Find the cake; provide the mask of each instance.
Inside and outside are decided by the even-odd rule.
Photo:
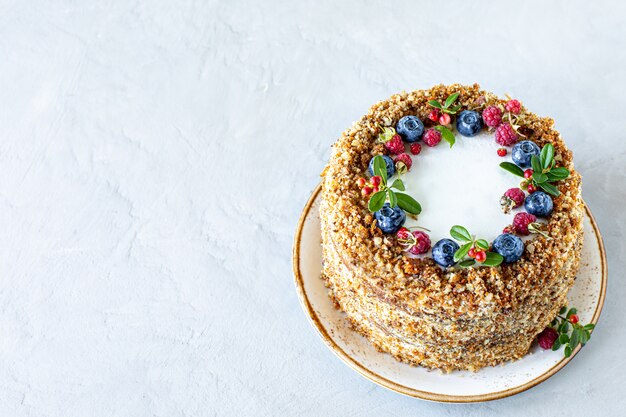
[[[581,178],[574,168],[572,154],[555,128],[553,120],[533,114],[516,99],[499,98],[475,85],[467,86],[455,84],[397,94],[372,106],[367,114],[341,135],[323,172],[320,212],[323,260],[322,277],[336,306],[344,311],[353,329],[363,335],[378,349],[408,364],[446,371],[475,370],[524,357],[539,334],[544,338],[540,346],[559,348],[563,342],[566,355],[581,342],[585,344],[593,327],[577,324],[576,310],[563,309],[578,269],[583,238],[582,226],[584,207],[581,197]],[[570,322],[574,330],[570,346],[556,334],[569,332]]]

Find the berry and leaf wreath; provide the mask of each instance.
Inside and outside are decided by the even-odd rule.
[[[376,155],[370,160],[368,168],[369,178],[361,177],[356,181],[364,198],[368,198],[368,208],[373,214],[377,226],[383,233],[393,235],[406,252],[412,255],[424,255],[432,249],[432,259],[443,268],[497,267],[503,263],[514,263],[521,259],[525,248],[524,242],[520,237],[535,233],[551,239],[537,218],[548,218],[553,210],[553,197],[559,197],[558,182],[570,177],[569,169],[557,165],[554,146],[548,142],[541,148],[522,134],[527,115],[518,100],[510,99],[504,104],[489,104],[493,98],[488,95],[476,107],[464,109],[457,103],[460,93],[449,94],[445,101],[429,100],[428,104],[432,107],[426,122],[429,127],[416,115],[407,115],[399,119],[395,127],[379,125],[380,133],[377,139],[393,157],[384,154]],[[473,235],[462,225],[452,225],[449,238],[441,238],[432,247],[428,229],[417,227],[410,230],[404,226],[407,215],[416,216],[422,212],[421,204],[405,192],[406,188],[401,177],[411,169],[413,161],[406,148],[415,157],[421,153],[420,139],[426,146],[435,147],[444,139],[451,149],[456,142],[454,130],[463,137],[474,137],[484,129],[493,132],[495,141],[500,145],[496,155],[506,157],[510,151],[512,162],[502,162],[499,167],[522,179],[519,187],[509,189],[504,192],[499,202],[505,214],[523,206],[525,211],[515,214],[511,225],[506,226],[501,234],[491,241]],[[563,307],[558,316],[538,337],[541,348],[557,350],[564,345],[564,355],[569,357],[575,347],[588,341],[594,324],[579,325],[575,308]]]

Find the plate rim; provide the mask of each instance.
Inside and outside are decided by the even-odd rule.
[[[367,379],[389,390],[412,397],[430,401],[446,403],[471,403],[491,401],[508,397],[525,391],[543,382],[555,374],[571,361],[581,349],[580,345],[574,350],[569,358],[564,357],[558,362],[539,376],[519,386],[500,391],[476,395],[456,395],[442,394],[415,389],[392,381],[376,373],[363,365],[341,348],[331,337],[311,305],[305,289],[300,268],[300,248],[303,226],[313,204],[321,191],[321,183],[316,186],[306,203],[301,214],[297,225],[292,252],[292,264],[295,284],[299,300],[310,322],[329,349],[346,364]],[[598,303],[590,323],[597,324],[602,311],[606,295],[608,276],[608,268],[603,240],[596,221],[587,204],[583,201],[586,212],[590,219],[601,254],[602,274],[602,279]]]

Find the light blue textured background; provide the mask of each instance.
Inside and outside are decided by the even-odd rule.
[[[621,1],[492,2],[378,1],[114,1],[0,1],[0,416],[192,416],[295,415],[388,416],[421,415],[488,416],[623,415],[626,408],[624,347],[626,339],[623,313],[626,221],[625,116],[626,8]],[[584,178],[584,197],[595,214],[605,238],[610,272],[608,295],[601,320],[589,345],[564,369],[542,385],[514,397],[486,404],[440,405],[405,397],[372,384],[345,366],[322,343],[302,312],[293,284],[290,252],[297,219],[338,135],[374,103],[398,91],[452,82],[477,83],[498,94],[511,93],[539,115],[550,115],[575,154],[577,166]]]

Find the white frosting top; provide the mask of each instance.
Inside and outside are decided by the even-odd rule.
[[[452,148],[443,140],[436,147],[430,148],[421,141],[422,149],[420,155],[412,156],[413,162],[411,170],[402,177],[408,194],[418,201],[422,207],[422,212],[418,217],[417,221],[408,216],[404,227],[419,226],[430,230],[429,235],[433,245],[442,238],[451,238],[449,232],[452,225],[461,225],[478,238],[483,238],[490,242],[502,233],[503,228],[512,223],[514,214],[523,210],[523,206],[504,215],[500,205],[500,199],[506,190],[513,187],[518,187],[522,179],[499,167],[500,162],[511,161],[509,147],[507,157],[497,156],[497,149],[501,147],[495,142],[493,133],[483,130],[476,137],[464,137],[455,131],[456,143]]]

